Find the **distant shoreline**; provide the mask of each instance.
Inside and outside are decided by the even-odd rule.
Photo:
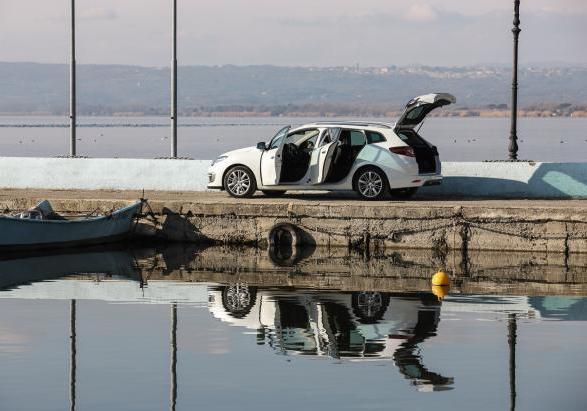
[[[179,114],[178,117],[189,118],[287,118],[346,118],[351,117],[366,118],[396,119],[401,115],[402,111],[390,111],[384,115],[355,113],[315,112],[308,112],[298,111],[281,113],[277,115],[270,112],[242,111],[214,111],[210,112],[200,112]],[[511,114],[510,110],[494,110],[485,108],[471,109],[466,108],[440,112],[431,114],[430,117],[454,118],[509,118]],[[587,118],[587,111],[580,110],[569,112],[564,112],[548,110],[538,110],[522,109],[518,111],[518,118]],[[112,117],[168,117],[168,114],[159,112],[155,113],[135,112],[113,112],[109,114],[77,114],[81,117],[93,117],[97,118]],[[41,116],[54,117],[68,117],[67,113],[58,114],[47,112],[0,112],[0,117],[37,117]]]

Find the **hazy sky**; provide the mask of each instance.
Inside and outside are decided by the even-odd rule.
[[[300,65],[350,65],[358,63],[363,66],[400,65],[418,63],[433,65],[462,65],[482,63],[508,63],[511,59],[512,0],[217,0],[178,0],[179,37],[178,56],[180,65],[249,64]],[[170,64],[170,0],[77,0],[78,33],[78,63],[110,63],[164,66]],[[0,0],[0,61],[25,61],[63,63],[68,61],[68,34],[69,0]],[[522,63],[551,62],[587,63],[587,0],[522,0],[522,28],[520,56]]]

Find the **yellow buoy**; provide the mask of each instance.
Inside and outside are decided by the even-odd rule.
[[[432,277],[432,285],[435,286],[446,286],[450,285],[450,279],[449,277],[444,271],[440,270]]]

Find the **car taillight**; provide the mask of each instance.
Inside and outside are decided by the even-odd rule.
[[[415,157],[415,153],[412,147],[406,146],[401,146],[399,147],[392,147],[391,146],[390,151],[396,154],[397,154],[410,157]]]

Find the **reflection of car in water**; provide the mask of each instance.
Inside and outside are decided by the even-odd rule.
[[[215,317],[225,322],[257,331],[257,344],[266,344],[281,354],[295,354],[311,356],[327,356],[341,360],[360,361],[392,359],[402,374],[421,390],[435,390],[450,389],[453,379],[427,370],[418,352],[418,344],[435,334],[440,316],[440,302],[431,294],[396,294],[373,292],[319,292],[308,290],[259,289],[242,284],[212,287],[209,292],[209,309]]]

